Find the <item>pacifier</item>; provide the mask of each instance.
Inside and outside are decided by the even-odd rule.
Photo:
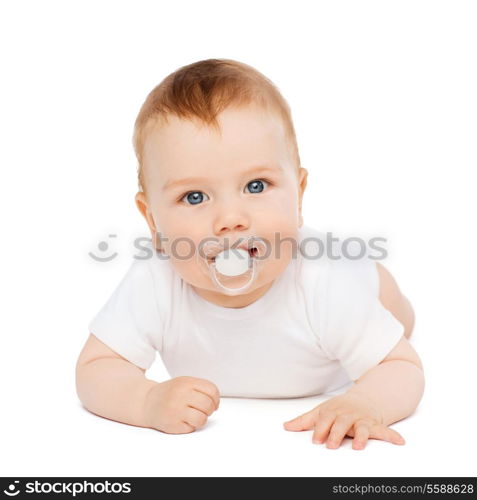
[[[199,249],[197,256],[200,261],[199,264],[208,275],[219,291],[231,295],[242,292],[250,288],[258,277],[260,270],[263,265],[263,261],[261,258],[266,254],[266,246],[265,241],[258,237],[252,236],[247,238],[243,238],[231,247],[226,246],[214,241],[206,241]]]

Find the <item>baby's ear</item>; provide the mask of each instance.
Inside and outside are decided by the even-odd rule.
[[[307,184],[307,182],[308,172],[306,168],[300,167],[298,176],[298,180],[300,195],[300,197],[302,197],[306,188]]]
[[[148,202],[144,192],[140,191],[135,195],[135,202],[138,209],[145,219],[149,226],[151,230],[155,230],[155,226],[154,221],[150,212],[148,208]]]
[[[145,195],[142,191],[140,191],[136,193],[135,198],[135,203],[138,209],[141,213],[144,216],[147,209],[147,201]]]
[[[148,202],[144,192],[140,191],[135,195],[135,203],[143,217],[145,218],[150,230],[154,247],[159,251],[163,252],[162,251],[158,242],[156,225],[148,207]]]
[[[303,218],[301,214],[302,212],[302,206],[303,196],[306,188],[307,182],[308,171],[304,168],[300,167],[299,171],[298,180],[299,194],[298,199],[299,221],[299,227],[303,226]]]

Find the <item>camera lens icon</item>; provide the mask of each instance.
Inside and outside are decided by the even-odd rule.
[[[8,496],[12,497],[18,495],[20,492],[19,488],[17,491],[17,484],[19,484],[19,482],[20,481],[16,480],[8,486],[7,490],[2,491]]]
[[[99,256],[89,251],[88,255],[95,260],[101,262],[107,262],[112,260],[119,254],[116,252],[112,253],[114,254],[108,255],[99,255]],[[97,246],[99,251],[103,253],[107,252],[109,248],[109,245],[107,241],[100,241]],[[111,234],[110,233],[109,238],[115,238],[118,236],[115,234]]]

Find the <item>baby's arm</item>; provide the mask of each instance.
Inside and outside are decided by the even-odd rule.
[[[346,393],[330,399],[308,412],[285,423],[285,429],[295,431],[314,429],[313,442],[321,443],[327,440],[328,448],[338,448],[345,435],[354,436],[353,449],[363,449],[368,438],[382,439],[397,444],[404,444],[403,436],[387,426],[408,416],[413,413],[423,395],[425,383],[422,364],[418,355],[407,339],[413,331],[415,317],[411,304],[401,292],[390,272],[384,266],[377,264],[380,283],[379,300],[404,327],[404,335],[390,353],[376,366],[364,373]]]
[[[416,352],[404,336],[382,362],[361,376],[349,390],[348,394],[362,395],[368,398],[379,411],[382,417],[382,423],[387,426],[408,416],[414,412],[422,397],[425,383],[422,364]]]
[[[381,412],[384,425],[389,425],[413,413],[422,397],[425,385],[422,362],[414,349],[407,340],[410,336],[414,327],[415,317],[413,309],[408,299],[402,294],[396,281],[390,272],[381,264],[377,262],[380,286],[379,300],[404,327],[404,336],[382,362],[361,376],[347,393],[351,393],[367,395],[375,401]]]
[[[96,414],[119,422],[142,427],[148,427],[169,433],[189,433],[204,425],[209,417],[219,406],[219,393],[217,387],[207,380],[191,377],[179,377],[160,383],[145,378],[145,370],[135,365],[119,355],[94,336],[91,333],[79,356],[76,367],[76,388],[78,396],[86,409]]]
[[[409,339],[413,330],[415,322],[415,314],[412,306],[410,302],[407,298],[401,291],[396,281],[387,268],[378,262],[376,262],[376,265],[379,277],[380,288],[379,295],[379,299],[383,306],[392,313],[395,318],[404,326],[404,336]]]

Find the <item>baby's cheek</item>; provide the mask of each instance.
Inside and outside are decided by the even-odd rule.
[[[295,189],[290,188],[277,191],[270,204],[275,214],[280,214],[280,218],[287,220],[288,216],[292,214],[296,209],[298,205],[298,197],[297,193]]]
[[[169,233],[162,233],[161,245],[167,255],[173,260],[184,261],[184,262],[194,258],[196,246],[193,239],[189,236],[185,236],[188,234],[186,230],[183,234],[177,235]]]
[[[290,208],[285,210],[281,207],[268,213],[265,219],[260,220],[260,228],[263,234],[270,235],[266,237],[274,244],[279,241],[298,237],[298,209],[294,209]]]
[[[269,260],[266,264],[263,269],[260,276],[261,280],[265,283],[278,278],[286,267],[285,261],[281,260]]]
[[[272,226],[274,228],[273,232],[269,232],[266,237],[268,243],[267,254],[270,260],[289,260],[293,254],[295,254],[298,247],[298,228],[296,219],[290,220],[285,220],[283,219]]]
[[[189,237],[184,236],[179,238],[175,239],[171,246],[172,255],[177,259],[183,262],[186,262],[194,259],[196,252],[195,244]]]

